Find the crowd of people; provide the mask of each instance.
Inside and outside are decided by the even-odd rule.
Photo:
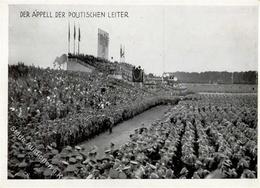
[[[257,141],[256,124],[257,116],[256,109],[257,107],[256,96],[246,95],[201,95],[193,96],[183,97],[181,101],[167,112],[162,119],[154,122],[147,128],[143,127],[135,130],[129,137],[129,141],[116,149],[113,143],[108,144],[103,157],[98,158],[95,146],[90,150],[77,146],[73,147],[69,146],[64,147],[60,152],[57,147],[57,143],[53,142],[46,147],[36,144],[41,147],[45,157],[55,170],[51,170],[42,164],[36,159],[32,162],[28,161],[36,158],[27,153],[20,154],[16,152],[16,157],[10,161],[14,166],[9,165],[9,178],[32,178],[95,179],[159,179],[190,178],[194,179],[201,178],[257,178]],[[16,142],[12,147],[19,148],[23,147],[21,143]],[[15,156],[15,152],[10,154]]]
[[[81,112],[86,109],[94,112],[99,111],[111,106],[121,105],[122,106],[127,104],[131,101],[134,102],[138,100],[142,101],[146,98],[155,96],[156,94],[148,91],[137,86],[138,85],[133,86],[122,81],[116,80],[100,73],[87,74],[87,73],[74,72],[46,69],[42,69],[34,67],[26,67],[27,71],[23,71],[20,76],[19,70],[20,66],[14,66],[9,66],[9,96],[9,106],[10,120],[19,118],[23,119],[25,124],[32,122],[38,122],[63,118],[69,115]]]
[[[173,178],[190,178],[194,179],[201,178],[257,178],[257,143],[256,126],[255,121],[248,121],[257,119],[254,113],[256,109],[256,96],[203,96],[201,100],[184,100],[174,107],[167,113],[163,119],[153,123],[149,128],[144,128],[136,129],[134,133],[129,136],[129,141],[118,149],[113,148],[113,143],[103,157],[99,159],[95,158],[95,151],[87,158],[82,160],[90,162],[78,166],[81,171],[74,168],[75,171],[68,173],[63,173],[63,178],[82,178],[93,179],[116,178],[158,179]],[[249,113],[253,115],[249,119],[247,116]],[[75,164],[68,164],[65,169],[71,166]]]
[[[162,98],[157,94],[137,85],[131,85],[122,81],[107,77],[108,76],[98,72],[90,73],[72,72],[59,70],[43,69],[19,64],[17,65],[9,65],[8,100],[8,128],[15,127],[27,141],[34,143],[38,149],[44,152],[43,148],[55,142],[55,148],[60,152],[65,145],[75,145],[80,142],[89,139],[102,132],[107,130],[121,121],[128,119],[150,108],[159,104],[171,102],[171,99]],[[12,131],[8,131],[9,167],[15,171],[19,169],[13,162],[19,160],[19,156],[27,154],[26,147],[14,136]],[[36,160],[31,156],[26,156],[31,164]]]

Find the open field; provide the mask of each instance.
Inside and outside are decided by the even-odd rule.
[[[188,88],[188,90],[195,92],[206,92],[223,93],[257,93],[257,85],[238,84],[198,84],[200,83],[196,84],[184,83],[183,86]]]

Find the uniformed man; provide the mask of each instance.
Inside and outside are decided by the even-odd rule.
[[[112,134],[112,130],[114,122],[113,123],[113,118],[111,117],[109,117],[107,121],[107,125],[109,129],[109,134]]]

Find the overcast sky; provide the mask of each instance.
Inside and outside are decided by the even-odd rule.
[[[126,61],[135,65],[140,65],[144,68],[146,73],[151,72],[157,74],[164,72],[186,71],[190,72],[213,71],[236,71],[257,70],[257,51],[258,8],[255,6],[170,6],[166,7],[160,6],[83,6],[56,6],[52,5],[46,6],[34,5],[36,6],[20,5],[10,6],[9,13],[9,63],[13,64],[21,61],[29,65],[33,64],[37,66],[46,67],[52,67],[54,59],[64,53],[67,53],[68,46],[67,42],[68,20],[73,27],[73,23],[80,24],[81,30],[81,53],[97,55],[97,35],[98,27],[108,32],[110,37],[109,50],[109,57],[114,57],[114,60],[119,60],[119,52],[120,44],[124,44],[126,49]],[[58,19],[54,18],[20,18],[20,11],[28,10],[32,13],[35,10],[50,11],[54,14],[55,11],[106,11],[128,11],[128,18],[86,18],[74,19],[62,18]]]

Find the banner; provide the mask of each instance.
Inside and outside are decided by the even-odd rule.
[[[132,71],[132,74],[133,82],[143,82],[143,70],[139,67],[136,68],[135,66]]]

